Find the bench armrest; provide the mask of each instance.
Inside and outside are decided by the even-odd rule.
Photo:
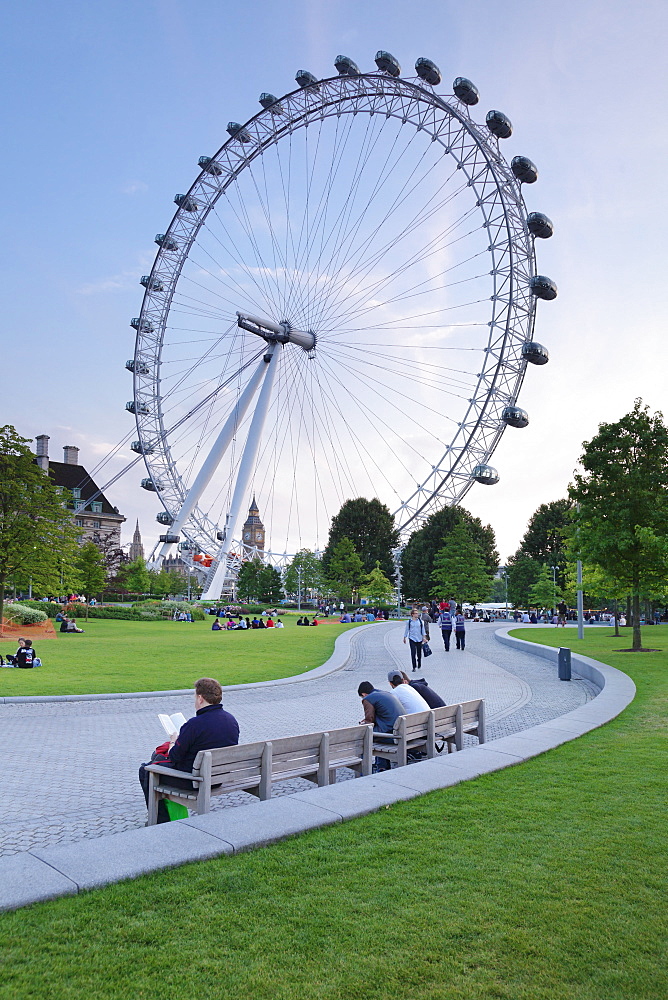
[[[146,771],[158,774],[185,779],[195,782],[200,782],[203,780],[201,776],[194,775],[190,772],[184,772],[158,764],[153,763],[145,766]]]

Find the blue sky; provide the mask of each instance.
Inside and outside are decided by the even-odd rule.
[[[619,2],[442,2],[296,2],[280,7],[253,0],[240,4],[170,0],[55,4],[29,1],[6,8],[2,37],[3,155],[3,422],[13,423],[24,436],[51,434],[51,457],[60,461],[64,444],[77,444],[89,469],[129,430],[132,418],[123,410],[132,388],[123,364],[133,353],[133,333],[128,324],[141,305],[140,275],[148,272],[154,255],[153,236],[169,224],[174,193],[186,190],[196,175],[196,159],[222,145],[228,120],[243,121],[255,113],[261,90],[279,95],[294,88],[294,72],[303,67],[320,76],[333,75],[333,59],[341,51],[369,70],[379,47],[393,52],[407,68],[424,54],[440,65],[446,83],[461,74],[473,79],[482,94],[477,119],[494,106],[513,120],[515,134],[503,146],[504,155],[528,154],[540,168],[540,180],[526,194],[529,209],[545,211],[555,222],[555,237],[538,245],[539,270],[558,281],[559,299],[539,306],[537,337],[552,353],[548,367],[530,370],[519,402],[532,416],[527,430],[506,433],[493,461],[502,477],[498,487],[472,489],[464,505],[495,528],[503,558],[513,551],[535,506],[563,496],[581,449],[601,421],[618,419],[639,395],[654,409],[667,409],[665,291],[666,59],[668,7],[652,0],[634,6]],[[138,488],[140,473],[136,469],[109,492],[128,519],[124,539],[129,542],[136,516],[148,541],[156,536],[156,499]]]

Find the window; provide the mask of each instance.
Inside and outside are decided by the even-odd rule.
[[[81,497],[81,492],[80,488],[73,488],[72,491],[72,495],[74,499],[80,499]]]
[[[100,528],[100,521],[98,520],[93,520],[92,524],[93,528],[98,529]]]
[[[80,518],[76,518],[75,521],[75,526],[79,527],[83,527],[83,520]]]
[[[75,510],[79,510],[84,508],[85,506],[85,501],[81,500],[75,500],[74,504]]]
[[[102,502],[95,501],[91,503],[91,509],[93,513],[102,513]]]

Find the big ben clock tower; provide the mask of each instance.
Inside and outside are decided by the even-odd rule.
[[[264,554],[265,532],[264,526],[259,516],[259,509],[256,503],[255,496],[253,496],[252,504],[249,509],[248,517],[243,525],[242,536],[244,546],[253,549],[258,549],[257,553],[261,558]]]

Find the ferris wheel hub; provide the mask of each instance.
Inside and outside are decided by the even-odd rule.
[[[240,328],[261,337],[268,342],[291,343],[301,347],[308,352],[313,351],[316,345],[316,337],[313,331],[301,331],[294,328],[288,320],[284,320],[278,323],[265,319],[260,319],[237,312],[237,323]]]

